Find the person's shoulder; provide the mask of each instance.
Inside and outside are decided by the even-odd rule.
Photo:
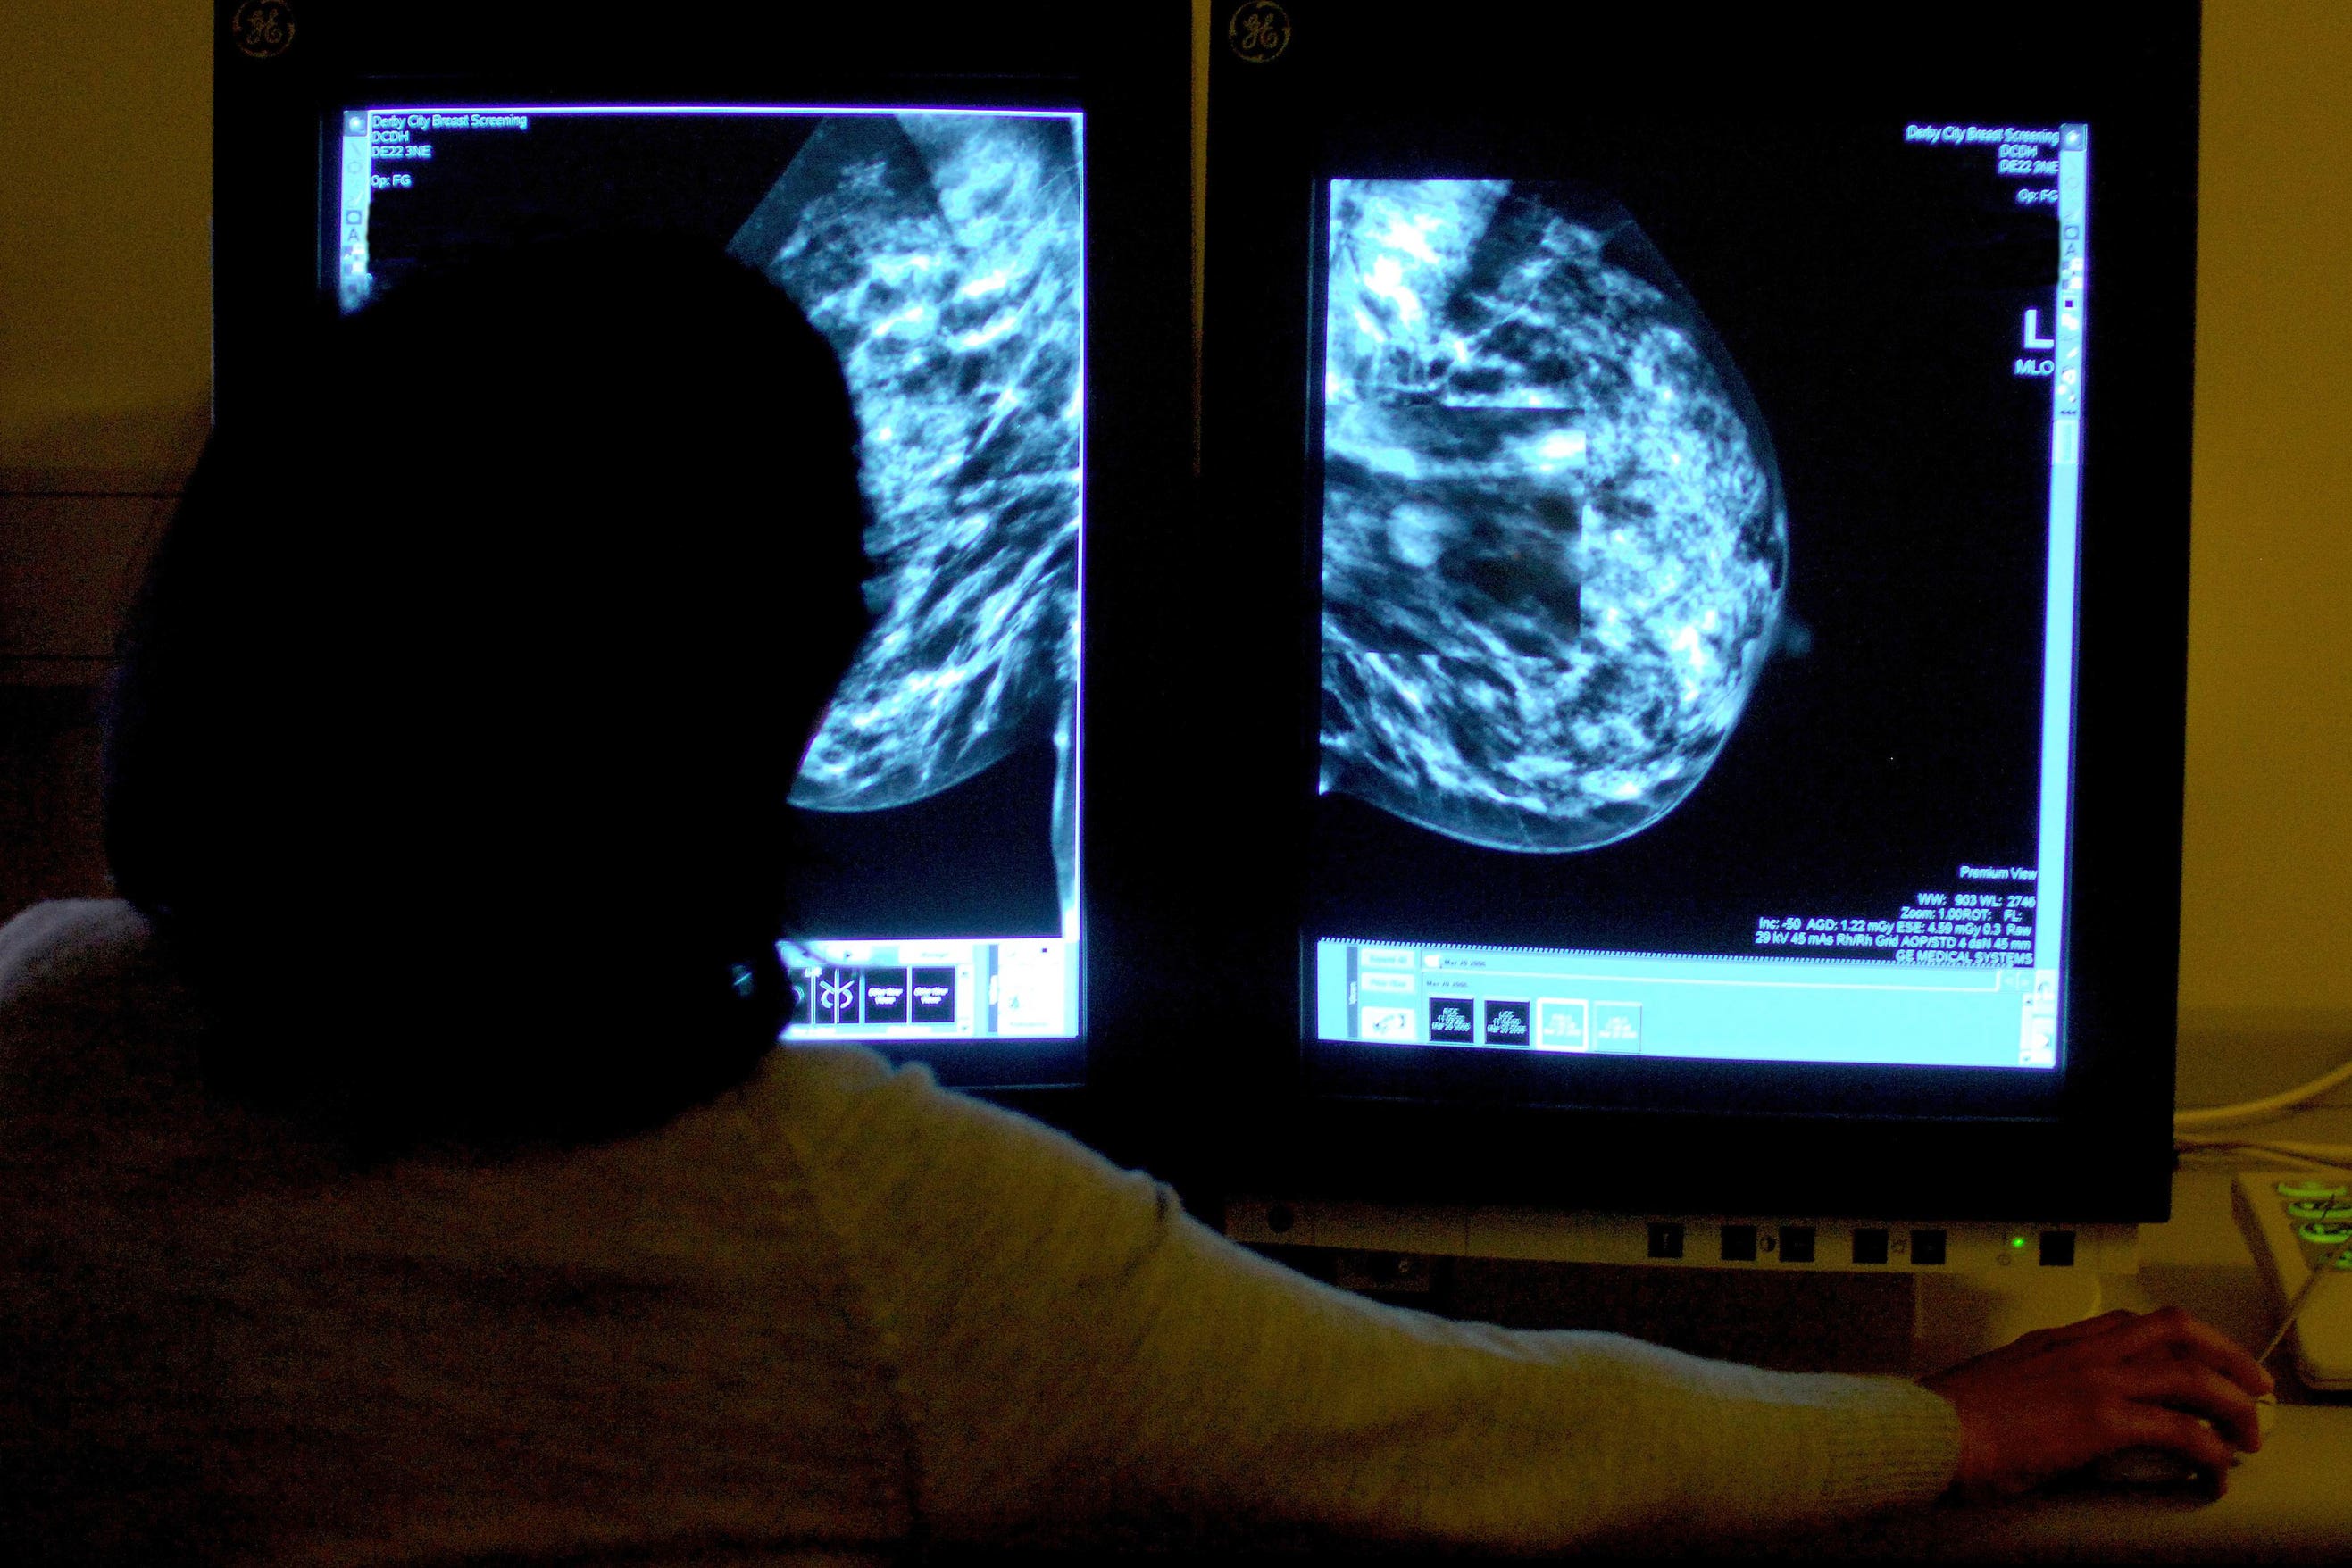
[[[0,927],[0,1121],[20,1142],[42,1128],[71,1145],[92,1127],[120,1127],[184,1103],[197,1076],[195,1058],[202,1032],[202,1012],[183,983],[164,939],[129,904],[112,900],[59,900],[32,906]]]
[[[1172,1194],[1144,1173],[1121,1169],[1061,1130],[974,1096],[940,1087],[927,1066],[895,1067],[864,1048],[795,1046],[778,1049],[754,1085],[754,1092],[770,1094],[809,1177],[838,1198],[837,1215],[855,1228],[905,1237],[954,1229],[956,1248],[1058,1232],[1093,1237],[1094,1260],[1111,1269],[1150,1244],[1179,1207]]]
[[[154,931],[147,920],[127,902],[112,900],[58,900],[31,905],[0,926],[0,1007],[36,996],[83,990],[117,981],[153,958]]]
[[[940,1085],[924,1064],[895,1066],[876,1052],[858,1046],[794,1044],[773,1050],[752,1083],[753,1093],[765,1096],[798,1127],[815,1137],[869,1137],[908,1131],[926,1122],[940,1131],[978,1124],[1000,1131],[1009,1127],[1026,1131],[1034,1123]]]
[[[760,1077],[781,1092],[822,1095],[848,1096],[885,1086],[902,1073],[878,1054],[857,1046],[814,1046],[795,1044],[779,1047],[765,1061]]]
[[[927,1068],[896,1067],[877,1053],[861,1047],[793,1044],[773,1049],[746,1088],[750,1099],[793,1130],[811,1151],[872,1136],[885,1126],[919,1121],[944,1112],[952,1116],[956,1097],[939,1088]]]

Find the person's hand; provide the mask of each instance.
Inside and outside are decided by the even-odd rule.
[[[2011,1495],[2126,1448],[2154,1447],[2179,1456],[2203,1470],[2216,1492],[2222,1489],[2235,1449],[2255,1450],[2261,1443],[2255,1399],[2273,1391],[2273,1380],[2251,1355],[2214,1330],[2176,1307],[2144,1315],[2122,1310],[2064,1327],[2026,1334],[2011,1344],[1922,1381],[1958,1409],[1962,1447],[1954,1490],[1970,1499]]]

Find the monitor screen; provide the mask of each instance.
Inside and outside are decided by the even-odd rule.
[[[819,725],[791,796],[805,831],[807,878],[795,900],[803,926],[782,946],[795,994],[787,1039],[855,1039],[943,1059],[1081,1036],[1080,682],[1085,300],[1082,115],[1054,109],[365,102],[342,108],[334,268],[342,309],[474,250],[559,233],[656,229],[704,236],[782,287],[839,353],[860,425],[875,626]]]
[[[1551,1088],[1574,1097],[1578,1058],[1617,1058],[1982,1069],[2055,1089],[2063,1062],[2076,662],[2078,498],[2090,452],[2083,442],[2094,125],[1821,117],[1803,123],[1611,121],[1546,147],[1342,149],[1318,178],[1313,438],[1319,439],[1319,716],[1306,910],[1307,1047],[1331,1084],[1398,1089],[1457,1079],[1475,1055],[1552,1056]]]

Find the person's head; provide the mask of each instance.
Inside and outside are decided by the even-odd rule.
[[[217,430],[158,556],[127,635],[108,762],[108,847],[119,889],[158,919],[215,1014],[206,1071],[232,1093],[325,1110],[366,1142],[590,1136],[656,1121],[742,1078],[776,1034],[785,985],[772,949],[789,909],[787,794],[810,730],[866,626],[854,418],[836,360],[784,294],[732,261],[681,242],[612,237],[540,246],[409,283],[331,328],[275,406]]]

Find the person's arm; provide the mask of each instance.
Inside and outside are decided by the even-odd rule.
[[[832,1110],[807,1123],[812,1176],[869,1290],[869,1310],[898,1377],[919,1463],[920,1505],[936,1537],[966,1541],[1098,1534],[1112,1530],[1300,1531],[1509,1550],[1555,1549],[1620,1532],[1749,1531],[1935,1498],[1951,1483],[1961,1440],[1952,1404],[1903,1380],[1781,1374],[1711,1363],[1606,1334],[1515,1332],[1391,1309],[1313,1283],[1221,1238],[1183,1215],[1171,1194],[1034,1123],[937,1089],[919,1072],[882,1077],[868,1058],[818,1052],[793,1068]]]

